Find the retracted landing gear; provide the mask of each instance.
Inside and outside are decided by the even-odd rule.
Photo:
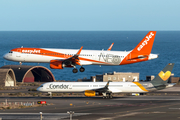
[[[113,98],[112,93],[102,93],[103,95],[103,99],[106,99],[111,98],[109,99]]]
[[[80,72],[84,72],[85,70],[84,66],[83,68],[82,66],[80,69]]]

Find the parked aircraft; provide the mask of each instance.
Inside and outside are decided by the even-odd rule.
[[[23,48],[17,48],[10,50],[10,52],[4,55],[4,59],[12,61],[16,61],[21,63],[24,62],[47,63],[50,63],[50,67],[53,69],[62,69],[65,67],[74,67],[73,72],[73,73],[77,73],[78,71],[76,68],[77,65],[81,65],[80,72],[84,72],[85,70],[84,65],[122,65],[135,63],[149,60],[157,58],[159,56],[156,54],[151,54],[151,51],[155,37],[156,33],[156,31],[150,31],[134,49],[130,51],[111,51],[111,49],[114,43],[107,49],[109,50],[82,50],[83,46],[78,50],[70,49],[58,49],[38,48],[27,48],[21,47]]]
[[[37,88],[38,91],[45,92],[74,92],[72,93],[79,92],[83,92],[85,96],[89,97],[98,96],[103,96],[103,98],[113,98],[112,93],[143,93],[150,92],[167,88],[167,87],[171,87],[175,84],[169,84],[167,83],[174,65],[174,63],[169,63],[152,81],[148,82],[109,82],[111,81],[105,82],[50,82],[42,84],[41,86]]]

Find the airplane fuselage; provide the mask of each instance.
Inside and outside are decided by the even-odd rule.
[[[36,90],[44,92],[83,92],[87,90],[95,90],[103,87],[108,83],[106,82],[50,82],[48,83],[43,84]],[[136,92],[137,93],[141,93],[146,92],[158,90],[149,82],[110,82],[109,85],[108,89],[114,93],[132,93]]]
[[[104,82],[50,82],[42,84],[41,86],[37,88],[38,91],[45,92],[83,92],[85,96],[91,97],[95,96],[99,96],[103,95],[103,98],[112,98],[112,93],[139,93],[150,92],[163,89],[174,86],[174,83],[168,84],[168,79],[170,78],[172,69],[173,69],[174,63],[169,63],[164,69],[159,72],[159,73],[152,81],[148,82],[110,82],[112,81]]]
[[[4,55],[4,58],[11,61],[24,62],[29,62],[46,63],[50,63],[51,60],[63,60],[73,56],[74,55],[75,55],[78,50],[79,49],[56,49],[38,48],[15,48],[17,49],[13,49],[8,53]],[[129,55],[131,51],[113,51],[95,50],[82,50],[79,56],[80,64],[83,65],[122,65],[127,63],[127,61],[125,60],[129,59],[129,64],[132,63],[143,61],[148,61],[146,60],[154,59],[158,57],[159,56],[155,54],[151,54],[148,56],[143,58],[135,59],[131,59],[131,56]],[[124,63],[123,61],[124,59]]]
[[[81,65],[80,72],[84,72],[85,70],[84,65],[112,65],[110,66],[116,65],[120,65],[131,64],[135,63],[149,60],[157,58],[159,56],[156,54],[151,54],[151,51],[155,37],[156,33],[156,31],[150,31],[133,50],[129,51],[111,51],[111,49],[114,43],[112,43],[108,50],[82,50],[83,46],[78,50],[76,49],[59,49],[39,48],[17,48],[13,49],[8,53],[4,55],[4,58],[11,61],[24,62],[48,63],[50,63],[50,68],[55,69],[62,69],[65,67],[74,67],[73,72],[73,73],[77,73],[78,71],[76,68],[77,65]]]

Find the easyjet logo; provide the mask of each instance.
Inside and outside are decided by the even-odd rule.
[[[42,50],[38,50],[34,49],[35,50],[22,50],[23,53],[40,53],[41,51]]]
[[[142,43],[137,49],[139,52],[146,44],[147,46],[148,42],[152,37],[153,36],[155,35],[151,32],[150,35],[146,36],[145,38],[146,38]]]

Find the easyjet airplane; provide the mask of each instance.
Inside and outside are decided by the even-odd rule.
[[[76,65],[81,65],[80,72],[84,72],[85,68],[81,66],[88,65],[122,65],[135,63],[149,60],[157,58],[159,56],[156,54],[151,54],[151,51],[155,37],[156,33],[156,31],[150,31],[134,49],[130,51],[111,51],[111,49],[114,43],[110,46],[108,50],[82,50],[83,46],[78,50],[74,49],[59,49],[39,48],[22,48],[24,47],[12,49],[11,51],[3,56],[6,60],[21,62],[19,63],[26,62],[46,63],[50,63],[50,67],[53,69],[62,69],[65,67],[74,67],[73,72],[73,73],[77,73],[79,71],[76,69]]]
[[[103,96],[103,98],[113,98],[112,93],[143,93],[150,92],[167,88],[167,87],[171,87],[176,84],[172,83],[167,83],[174,65],[174,63],[169,63],[152,81],[148,82],[112,82],[108,81],[107,83],[105,82],[50,82],[42,84],[41,86],[37,88],[38,91],[51,93],[54,92],[77,92],[84,93],[84,95],[88,97],[99,96]]]

